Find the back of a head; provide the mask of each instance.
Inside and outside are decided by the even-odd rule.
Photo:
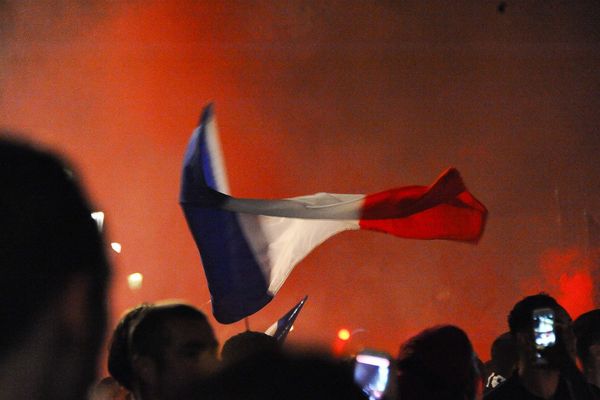
[[[105,298],[109,269],[100,232],[91,215],[91,210],[72,171],[56,156],[23,143],[1,137],[0,142],[0,266],[2,277],[0,281],[0,325],[3,329],[0,334],[0,359],[20,349],[32,334],[40,329],[36,324],[56,305],[62,303],[67,287],[75,281],[86,280],[85,297],[81,299],[85,310],[85,326],[76,327],[86,331],[86,348],[80,348],[79,358],[89,357],[89,364],[95,364],[106,321]]]
[[[261,332],[245,331],[228,339],[223,346],[221,354],[221,358],[224,364],[229,365],[240,361],[257,353],[278,351],[279,347],[279,342],[273,337]]]
[[[292,354],[280,352],[262,352],[252,355],[225,369],[215,376],[199,385],[196,398],[200,398],[208,400],[276,400],[280,399],[295,400],[339,400],[366,399],[359,387],[354,384],[351,365],[334,360],[325,355],[316,353]]]
[[[584,365],[587,365],[590,357],[590,346],[597,344],[600,344],[600,309],[596,309],[580,315],[573,324],[575,335],[577,339],[576,346],[578,356]]]
[[[465,332],[454,326],[447,325],[427,329],[405,342],[401,347],[397,362],[399,374],[399,394],[402,399],[474,399],[477,383],[477,374],[473,349],[471,344]]]
[[[494,370],[494,372],[501,375],[506,378],[510,376],[516,365],[518,359],[514,340],[510,332],[505,332],[496,338],[493,343],[491,349],[491,354]]]
[[[72,171],[56,156],[23,143],[1,138],[0,143],[0,272],[3,276],[0,280],[0,373],[3,394],[20,398],[67,399],[82,398],[94,378],[106,322],[106,289],[110,272],[100,231],[91,215],[92,211]]]

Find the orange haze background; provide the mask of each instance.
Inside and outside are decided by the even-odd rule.
[[[369,193],[396,186],[431,183],[448,165],[459,168],[471,192],[490,209],[487,230],[478,246],[452,242],[404,240],[371,232],[345,232],[323,244],[298,265],[274,301],[249,319],[252,329],[264,330],[307,293],[310,297],[288,341],[296,345],[314,345],[330,349],[340,328],[356,331],[346,350],[367,346],[396,353],[400,343],[423,328],[440,323],[457,324],[467,331],[482,359],[487,361],[492,340],[507,329],[506,316],[515,301],[542,289],[556,296],[575,316],[592,307],[592,264],[587,258],[584,210],[600,217],[600,73],[600,4],[596,1],[291,1],[4,1],[0,2],[0,125],[62,152],[78,167],[97,208],[105,211],[108,239],[123,244],[122,254],[112,253],[115,269],[111,297],[113,323],[124,310],[140,302],[182,297],[210,313],[209,296],[200,260],[177,202],[182,155],[203,105],[214,100],[232,194],[247,197],[288,197],[318,192]],[[221,325],[211,320],[221,342],[244,329],[244,324]],[[143,288],[134,292],[127,287],[126,277],[135,271],[144,274]]]

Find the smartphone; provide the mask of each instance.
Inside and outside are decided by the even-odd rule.
[[[555,321],[554,311],[549,308],[541,308],[533,311],[533,329],[535,346],[539,357],[542,356],[538,353],[556,344]]]
[[[354,375],[354,380],[368,397],[371,400],[381,400],[387,392],[390,381],[391,357],[385,353],[368,350],[366,350],[359,353],[355,358]]]

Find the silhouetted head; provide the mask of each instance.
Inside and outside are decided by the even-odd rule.
[[[496,338],[493,343],[491,349],[491,354],[494,372],[506,378],[509,378],[516,366],[517,360],[517,353],[514,340],[510,332],[505,332]]]
[[[106,323],[106,291],[109,269],[100,232],[91,215],[92,210],[71,167],[49,152],[6,139],[0,139],[0,322],[2,328],[0,335],[0,364],[24,355],[35,356],[35,361],[27,366],[31,369],[46,361],[44,357],[52,358],[52,365],[46,366],[62,371],[62,375],[49,379],[52,383],[45,390],[47,398],[52,398],[54,392],[58,390],[60,399],[81,398],[94,378],[98,354]],[[35,352],[23,350],[28,346],[37,346]],[[3,367],[2,372],[10,371],[10,367]]]
[[[447,325],[434,327],[425,330],[410,339],[402,345],[397,361],[399,376],[399,397],[403,399],[454,399],[461,400],[474,398],[478,383],[478,374],[475,363],[475,357],[472,346],[465,332],[454,326]]]
[[[196,398],[206,400],[277,400],[281,399],[292,400],[367,400],[361,390],[354,384],[352,370],[349,364],[345,364],[324,355],[312,354],[293,355],[279,352],[259,352],[225,368],[210,379],[199,385]]]
[[[223,363],[229,365],[240,361],[257,353],[266,352],[274,352],[279,350],[279,342],[273,337],[261,332],[246,331],[228,339],[223,346],[221,353],[221,358]]]
[[[520,363],[543,368],[557,369],[575,357],[575,339],[573,331],[571,318],[565,309],[552,297],[543,293],[526,297],[515,304],[508,317],[509,328],[515,344]],[[534,311],[549,309],[554,313],[553,321],[556,338],[556,344],[543,351],[543,356],[536,348],[534,337]]]
[[[155,305],[142,305],[132,310],[122,318],[114,332],[109,353],[109,372],[127,389],[140,393],[152,393],[155,398],[165,399],[182,397],[196,381],[204,378],[213,372],[218,366],[217,353],[218,342],[205,315],[193,306],[179,303]]]
[[[596,309],[585,313],[578,317],[573,323],[575,336],[577,340],[576,344],[577,354],[583,365],[587,369],[593,368],[596,369],[600,366],[600,309]]]

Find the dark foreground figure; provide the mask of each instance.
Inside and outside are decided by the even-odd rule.
[[[196,399],[224,400],[277,400],[281,399],[294,400],[341,400],[366,399],[361,390],[354,384],[351,365],[339,362],[320,355],[292,355],[277,351],[267,351],[257,353],[244,359],[225,369],[212,378],[198,385]]]
[[[96,374],[97,359],[106,321],[106,288],[109,271],[99,230],[91,215],[91,210],[71,169],[57,157],[26,145],[0,139],[0,327],[0,398],[22,400],[83,399]]]
[[[581,315],[574,322],[574,330],[577,340],[577,354],[583,368],[583,372],[588,382],[596,387],[600,387],[600,309],[595,309]]]

